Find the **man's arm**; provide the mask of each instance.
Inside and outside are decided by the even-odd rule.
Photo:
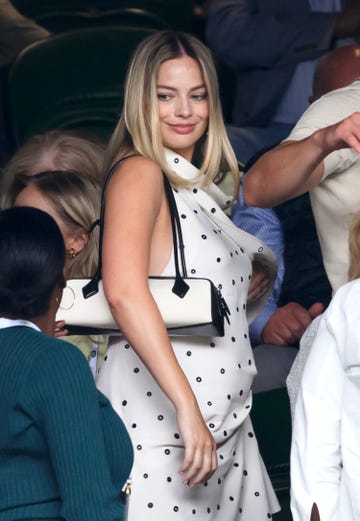
[[[355,112],[341,121],[332,125],[317,130],[308,137],[298,141],[285,141],[265,154],[254,164],[245,177],[243,187],[244,199],[246,204],[256,206],[274,206],[304,193],[320,183],[324,172],[324,159],[331,153],[342,148],[351,148],[360,153],[360,112]],[[325,99],[321,98],[317,103]]]

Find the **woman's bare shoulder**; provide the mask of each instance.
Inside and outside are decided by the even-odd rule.
[[[130,172],[135,169],[139,172],[143,172],[157,174],[161,174],[161,168],[156,162],[149,158],[142,156],[138,155],[134,155],[125,158],[119,163],[117,168],[115,172],[121,171],[122,172]]]
[[[118,165],[109,183],[110,192],[122,190],[126,190],[128,194],[132,193],[136,193],[138,198],[143,194],[148,198],[161,199],[163,191],[163,177],[161,169],[159,165],[151,159],[141,156],[132,156],[127,158]]]

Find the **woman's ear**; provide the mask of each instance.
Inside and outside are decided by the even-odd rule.
[[[84,248],[88,242],[89,238],[88,234],[85,230],[81,229],[80,230],[76,232],[76,234],[66,241],[66,249],[69,250],[73,250],[75,254],[79,254]]]

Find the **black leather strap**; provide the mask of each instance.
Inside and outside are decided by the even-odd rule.
[[[187,276],[187,272],[185,259],[183,238],[180,219],[173,190],[166,175],[163,173],[164,186],[169,208],[171,219],[173,239],[175,270],[176,276],[175,283],[172,291],[182,298],[188,291],[189,287],[184,280]],[[179,266],[179,250],[180,252],[182,271],[182,278],[181,276]]]
[[[187,272],[185,259],[183,239],[181,225],[175,198],[173,190],[167,177],[163,172],[164,187],[169,207],[171,220],[173,240],[175,269],[175,280],[173,288],[173,292],[182,298],[187,293],[189,286],[184,280],[187,276]],[[98,292],[98,286],[102,273],[102,247],[104,228],[105,204],[105,198],[107,187],[112,176],[122,162],[126,159],[133,156],[127,156],[114,164],[111,168],[106,177],[102,190],[101,199],[100,218],[97,222],[99,225],[99,253],[97,270],[91,279],[83,288],[83,293],[85,299],[90,297]],[[179,260],[179,250],[181,259],[182,275],[180,274]]]

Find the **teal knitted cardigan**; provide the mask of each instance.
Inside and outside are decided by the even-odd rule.
[[[28,327],[16,326],[0,330],[0,521],[51,519],[71,521],[121,521],[123,508],[119,498],[119,494],[130,472],[133,460],[133,452],[131,442],[123,423],[112,408],[107,398],[97,390],[86,360],[80,351],[69,343],[58,340]]]

